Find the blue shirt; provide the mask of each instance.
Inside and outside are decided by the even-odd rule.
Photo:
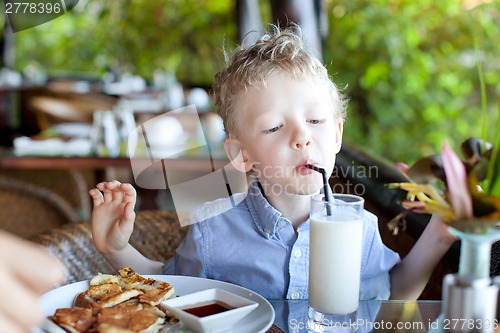
[[[216,200],[206,204],[193,212],[190,217],[193,222],[185,238],[179,246],[176,255],[163,266],[163,274],[187,275],[220,280],[236,284],[254,291],[268,299],[286,298],[291,299],[308,298],[309,233],[310,229],[309,219],[299,226],[296,233],[290,221],[271,205],[261,193],[258,182],[254,180],[250,184],[247,192],[235,194],[230,198]],[[389,270],[400,261],[399,255],[385,246],[380,237],[376,216],[365,210],[364,218],[360,294],[360,300],[375,299],[387,299],[390,295]]]

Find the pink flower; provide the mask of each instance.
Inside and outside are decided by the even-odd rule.
[[[408,168],[409,168],[408,165],[402,162],[398,162],[397,161],[396,166],[399,170],[405,174],[407,174]]]
[[[473,211],[472,200],[468,185],[467,173],[463,163],[453,150],[445,143],[443,143],[442,151],[443,167],[445,172],[449,198],[455,214],[455,219],[468,219],[473,217]]]

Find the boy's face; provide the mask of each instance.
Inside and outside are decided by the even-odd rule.
[[[267,195],[296,194],[309,194],[316,193],[322,188],[322,175],[305,167],[309,163],[326,169],[329,176],[332,172],[335,162],[335,156],[340,151],[342,132],[342,121],[335,119],[327,86],[307,80],[296,80],[285,74],[278,73],[269,77],[266,83],[242,92],[237,107],[239,120],[238,139],[229,141],[241,151],[240,160],[240,169],[253,170],[257,176]]]

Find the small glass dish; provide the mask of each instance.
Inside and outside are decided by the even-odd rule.
[[[228,330],[237,322],[258,307],[258,303],[232,293],[216,288],[214,288],[174,298],[162,302],[161,306],[175,316],[188,328],[198,333],[217,332]]]

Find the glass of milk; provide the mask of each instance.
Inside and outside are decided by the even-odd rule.
[[[310,224],[309,291],[309,318],[308,325],[311,332],[356,332],[357,311],[359,302],[359,295],[362,247],[364,199],[358,196],[345,194],[332,194],[329,202],[325,202],[324,196],[320,194],[312,197],[311,201]]]

